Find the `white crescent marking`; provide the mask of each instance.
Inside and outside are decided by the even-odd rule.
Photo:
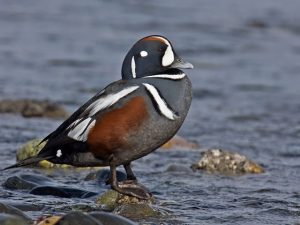
[[[179,117],[171,110],[163,99],[159,94],[156,88],[152,85],[146,83],[142,83],[153,97],[157,104],[159,109],[162,114],[163,115],[167,118],[171,120],[174,120]]]

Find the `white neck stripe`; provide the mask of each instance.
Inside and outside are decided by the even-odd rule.
[[[183,73],[181,74],[163,74],[153,75],[143,77],[145,78],[160,78],[174,80],[178,80],[182,79],[187,75]]]
[[[133,78],[136,78],[136,66],[134,57],[133,55],[131,62],[131,70]]]
[[[143,84],[154,99],[156,104],[157,104],[159,110],[162,115],[171,120],[175,120],[178,116],[172,111],[166,103],[165,101],[160,95],[157,89],[152,85],[145,83],[143,83]]]

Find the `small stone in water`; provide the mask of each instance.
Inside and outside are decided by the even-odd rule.
[[[237,153],[232,152],[219,149],[210,149],[201,153],[202,157],[198,163],[191,166],[194,169],[198,169],[205,170],[212,173],[218,173],[228,175],[252,173],[260,173],[264,172],[263,168],[258,165],[252,161],[247,159],[246,157]]]

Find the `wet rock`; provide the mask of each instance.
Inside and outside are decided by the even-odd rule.
[[[109,211],[113,211],[113,209],[117,207],[117,201],[119,193],[113,190],[108,190],[103,194],[99,196],[96,200],[96,203],[102,205],[104,209],[105,209]]]
[[[64,109],[60,106],[58,104],[52,103],[48,101],[32,100],[26,99],[22,99],[20,100],[1,100],[0,103],[0,113],[20,113],[22,116],[27,117],[39,117],[60,118],[65,118],[69,115],[68,114],[65,109]]]
[[[41,185],[50,184],[51,182],[51,180],[50,179],[43,176],[31,174],[23,174],[21,175],[9,177],[4,183],[3,186],[8,189],[15,190],[30,190],[37,186]]]
[[[69,198],[87,198],[98,194],[96,193],[87,191],[73,188],[62,187],[44,186],[38,186],[40,187],[33,188],[30,192],[30,194],[39,195],[50,195],[58,197]]]
[[[6,189],[17,190],[21,190],[25,189],[26,190],[30,190],[38,185],[34,184],[36,183],[29,182],[17,176],[12,176],[14,177],[10,177],[4,182],[3,187],[8,188]]]
[[[29,222],[28,222],[20,217],[18,216],[8,214],[0,213],[0,224],[3,225],[29,225]]]
[[[7,214],[18,217],[19,218],[20,218],[24,221],[28,223],[32,222],[31,221],[31,219],[25,214],[23,212],[12,206],[1,203],[0,204],[0,211],[1,215],[5,215]],[[0,224],[2,224],[1,221]]]
[[[137,225],[134,222],[122,216],[116,215],[112,213],[102,212],[93,212],[89,214],[89,215],[93,217],[99,221],[104,225]]]
[[[95,218],[91,216],[78,211],[74,211],[67,214],[60,219],[58,221],[55,225],[104,225],[99,221],[95,219]]]
[[[147,218],[151,217],[158,218],[162,217],[162,215],[159,211],[159,210],[148,204],[144,203],[140,203],[136,204],[122,204],[115,208],[113,212],[120,215],[134,220],[138,220]]]
[[[175,135],[177,136],[175,136],[161,147],[163,149],[179,148],[184,149],[195,149],[199,147],[196,143],[190,142],[185,139],[182,137]]]
[[[17,150],[16,157],[17,162],[18,162],[27,158],[32,157],[37,155],[40,150],[44,147],[45,143],[40,143],[41,139],[36,139],[28,141],[24,144]],[[35,165],[44,168],[51,168],[55,167],[64,168],[70,168],[71,166],[63,164],[54,164],[46,160],[44,160],[39,162]]]
[[[210,149],[201,153],[202,157],[199,162],[191,166],[194,169],[199,169],[207,171],[211,173],[218,173],[228,175],[236,175],[234,174],[240,175],[250,173],[260,173],[264,172],[263,168],[252,161],[248,159],[244,156],[237,153],[223,150],[219,149]]]
[[[108,211],[112,211],[117,207],[120,205],[125,204],[151,204],[155,201],[153,196],[149,200],[145,200],[134,197],[121,194],[113,190],[109,190],[107,191],[101,195],[96,199],[96,203],[102,205],[102,208]]]

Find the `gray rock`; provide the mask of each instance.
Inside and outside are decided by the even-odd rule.
[[[18,176],[11,176],[13,177],[9,177],[4,183],[3,186],[8,189],[15,190],[23,190],[21,189],[29,190],[37,186],[37,184],[27,181],[23,179]]]
[[[219,149],[210,149],[201,153],[202,157],[199,162],[191,166],[194,169],[199,169],[204,170],[211,173],[217,173],[227,175],[240,175],[250,173],[260,173],[264,172],[263,168],[259,166],[259,165],[248,159],[244,156],[237,153],[223,150]]]
[[[29,222],[18,216],[8,214],[0,213],[0,225],[29,225]]]
[[[1,203],[0,204],[0,213],[4,215],[9,214],[13,216],[16,216],[29,223],[31,222],[31,220],[28,216],[18,209],[12,206]]]
[[[137,204],[122,204],[115,208],[113,212],[122,216],[135,220],[139,220],[151,217],[152,218],[161,218],[162,216],[162,214],[156,209],[150,205],[145,203],[139,203]]]
[[[78,211],[73,211],[75,212],[71,212],[62,217],[55,225],[103,225],[102,223],[93,217],[91,216]]]
[[[99,221],[102,222],[103,225],[137,225],[134,222],[122,216],[116,215],[112,213],[102,212],[93,212],[89,214],[89,215],[93,217]]]
[[[68,114],[62,107],[54,103],[51,103],[48,101],[33,100],[27,99],[22,99],[18,100],[1,100],[0,103],[0,113],[19,113],[25,117],[41,117],[60,118],[65,118],[69,115]]]

